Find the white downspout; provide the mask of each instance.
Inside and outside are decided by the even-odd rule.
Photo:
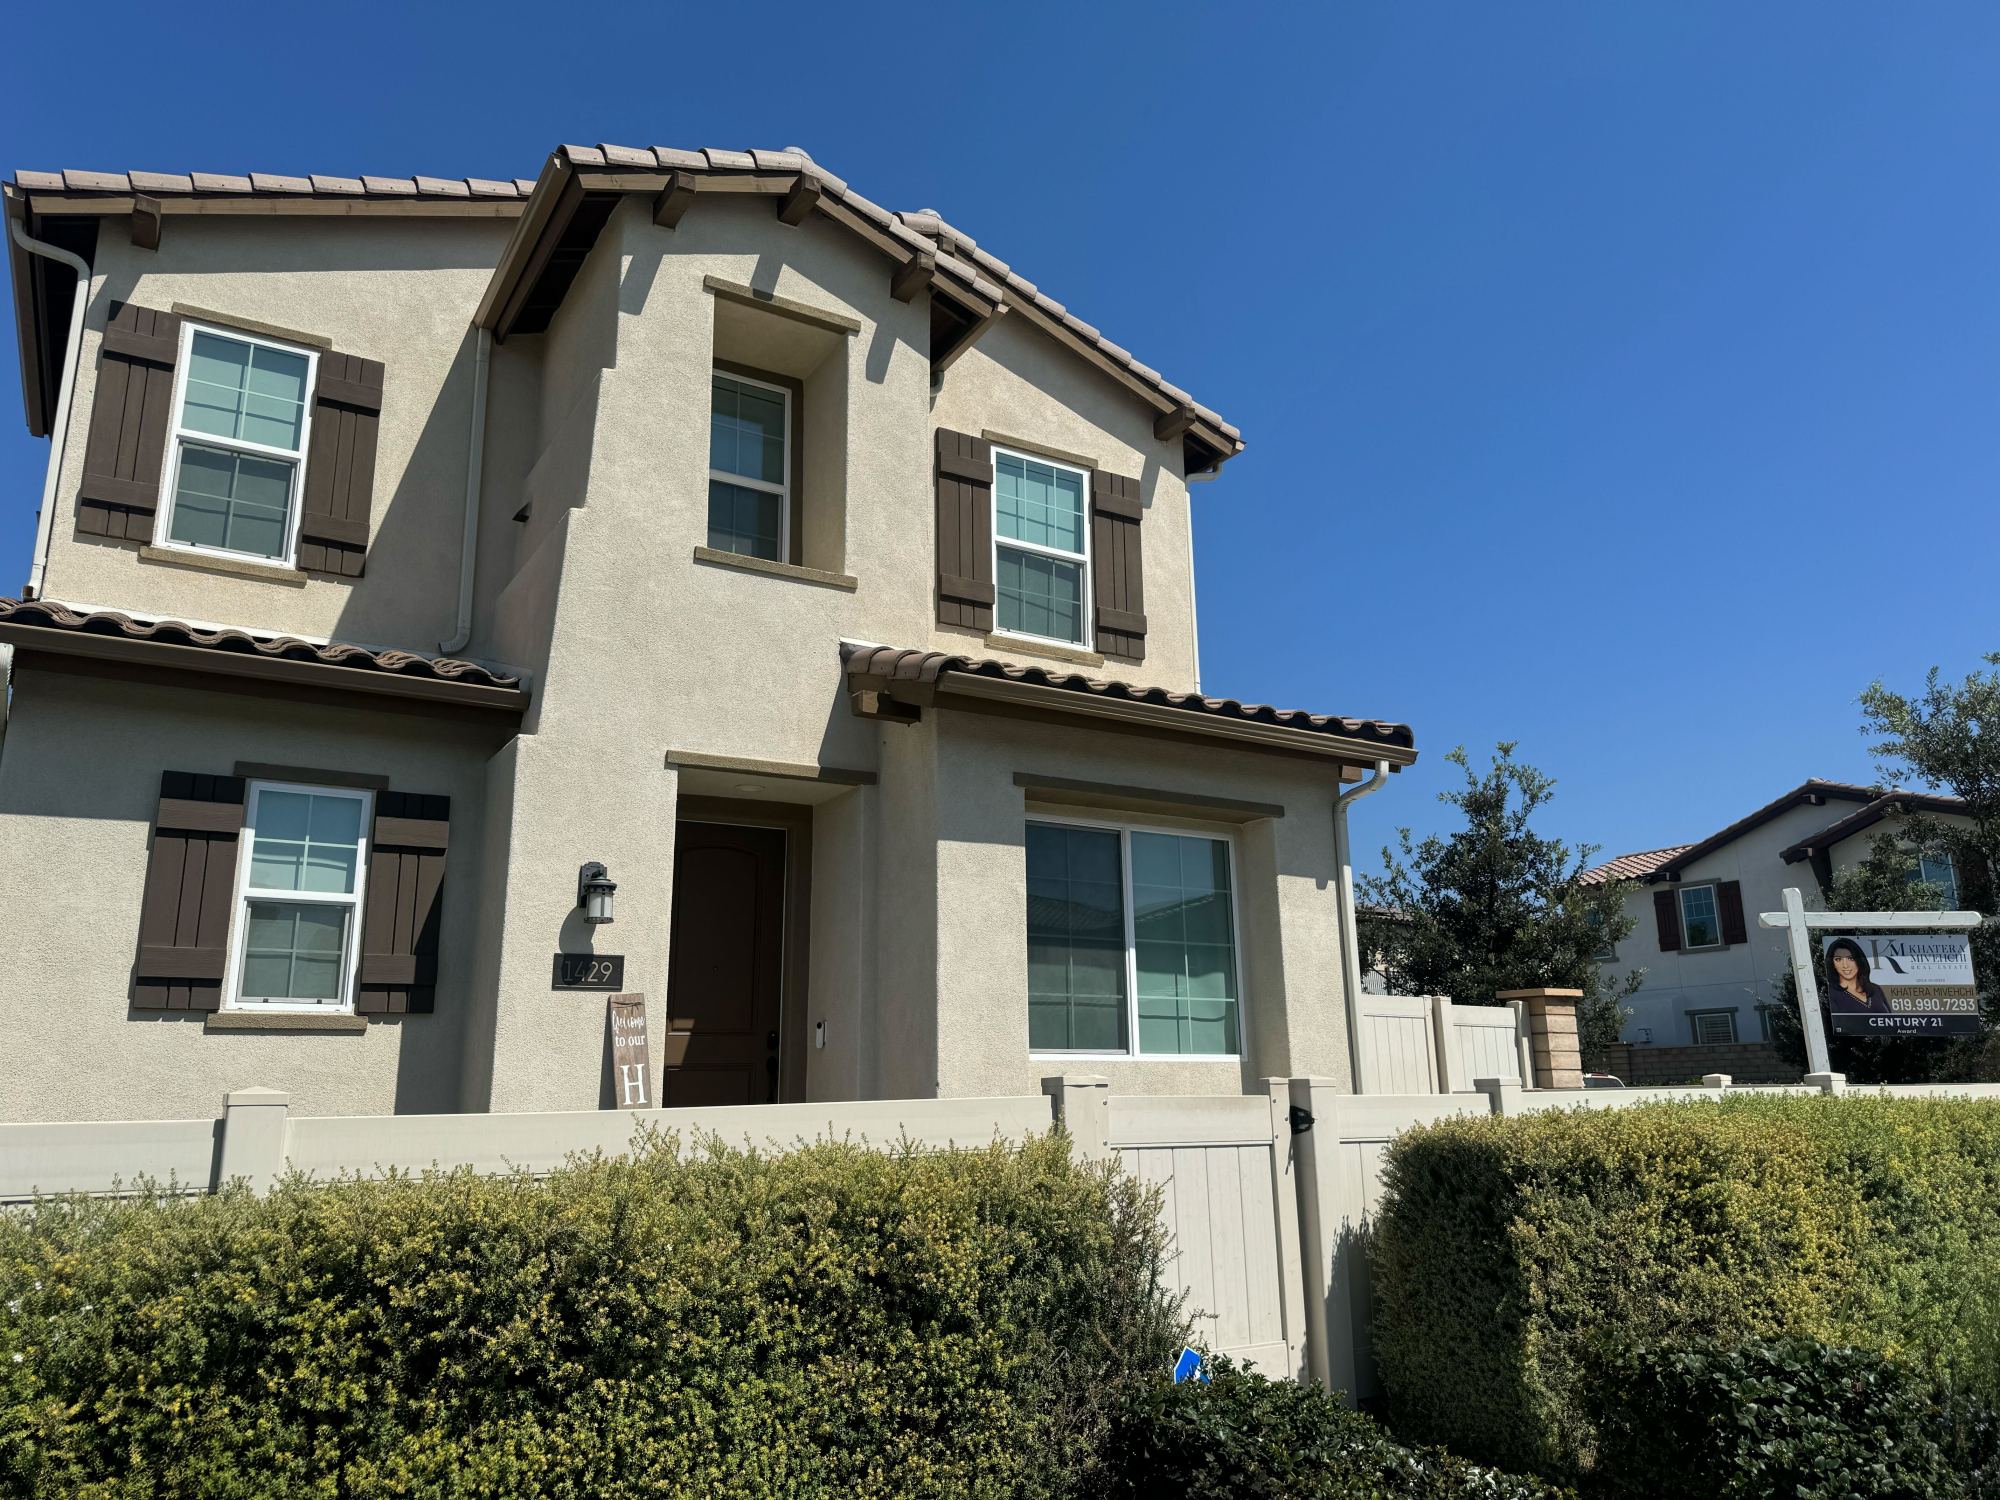
[[[1347,812],[1351,804],[1381,789],[1390,774],[1387,760],[1377,760],[1371,779],[1337,794],[1333,812],[1335,849],[1339,883],[1339,917],[1346,995],[1346,1016],[1353,1091],[1357,1096],[1364,1092],[1361,1050],[1361,1023],[1362,969],[1355,906],[1354,886]]]
[[[480,498],[487,419],[487,387],[492,335],[490,328],[476,329],[474,376],[470,423],[456,627],[453,636],[439,645],[442,653],[449,656],[465,648],[471,638],[476,556],[479,526]]]
[[[1199,629],[1196,596],[1195,553],[1192,497],[1190,493],[1187,533],[1187,561],[1189,580],[1189,617],[1194,690],[1198,695],[1201,690],[1201,673],[1199,647]],[[1212,470],[1186,476],[1186,484],[1211,482],[1218,477],[1218,471]]]
[[[54,502],[62,466],[89,291],[89,267],[80,256],[60,247],[29,236],[21,219],[10,220],[11,237],[23,250],[48,258],[73,270],[77,283],[73,299],[68,336],[50,435],[50,450],[29,577],[23,592],[26,599],[41,599],[52,532]]]

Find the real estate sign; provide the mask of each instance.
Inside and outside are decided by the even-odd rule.
[[[1823,938],[1824,985],[1834,1033],[1842,1035],[1947,1037],[1978,1032],[1979,1012],[1969,940],[1964,932],[1889,931]]]

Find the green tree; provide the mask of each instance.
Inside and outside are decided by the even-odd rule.
[[[1555,781],[1514,757],[1515,742],[1501,742],[1486,773],[1476,772],[1462,745],[1445,757],[1464,774],[1465,785],[1439,794],[1463,816],[1463,828],[1417,841],[1408,827],[1398,830],[1398,849],[1383,848],[1383,874],[1360,878],[1360,895],[1377,910],[1360,914],[1364,941],[1394,994],[1443,995],[1459,1004],[1493,1004],[1500,990],[1540,986],[1583,989],[1579,1023],[1586,1058],[1614,1040],[1629,1011],[1623,1003],[1642,981],[1643,970],[1616,981],[1604,972],[1597,957],[1632,931],[1624,883],[1587,885],[1580,879],[1597,849],[1540,836],[1532,819],[1554,797]]]

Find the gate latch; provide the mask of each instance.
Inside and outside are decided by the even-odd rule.
[[[1288,1118],[1291,1132],[1294,1136],[1309,1132],[1315,1123],[1315,1117],[1308,1109],[1296,1104],[1289,1106]]]

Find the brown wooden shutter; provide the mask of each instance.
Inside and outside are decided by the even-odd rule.
[[[1144,609],[1141,534],[1143,503],[1140,481],[1098,471],[1092,478],[1092,530],[1095,649],[1102,654],[1136,661],[1144,659],[1147,624]]]
[[[1677,894],[1674,888],[1655,891],[1654,904],[1660,952],[1680,951],[1682,940]]]
[[[936,434],[936,508],[939,623],[984,631],[993,629],[995,596],[992,561],[992,492],[994,473],[990,443],[981,438],[940,429]]]
[[[147,543],[153,538],[172,417],[172,396],[181,322],[180,316],[128,303],[114,303],[103,339],[78,498],[77,534]]]
[[[383,363],[328,350],[319,357],[297,558],[299,570],[352,578],[361,576],[370,533],[377,443],[384,377]]]
[[[434,1010],[441,917],[441,892],[449,834],[449,798],[441,796],[383,791],[377,794],[362,918],[362,951],[356,1007],[360,1014],[428,1013]]]
[[[133,1005],[138,1009],[214,1011],[221,1008],[239,845],[244,816],[245,783],[241,778],[170,771],[164,773],[145,880],[133,988]]]
[[[1725,881],[1718,884],[1718,908],[1722,942],[1727,946],[1747,942],[1747,930],[1740,881]]]

